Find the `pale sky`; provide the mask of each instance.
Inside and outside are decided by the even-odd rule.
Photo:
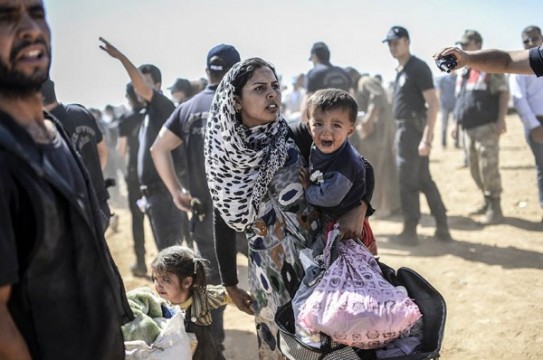
[[[53,60],[51,75],[56,84],[59,101],[66,103],[75,102],[91,107],[103,108],[108,103],[115,105],[125,104],[124,90],[129,78],[119,61],[110,57],[99,48],[98,38],[102,36],[126,54],[136,66],[145,63],[153,63],[162,70],[164,92],[178,76],[193,79],[205,77],[205,59],[208,50],[216,44],[227,43],[235,46],[243,58],[258,56],[272,63],[287,83],[297,73],[308,71],[312,66],[308,59],[311,46],[316,41],[326,41],[331,51],[331,63],[341,66],[352,66],[361,72],[382,74],[386,82],[393,80],[395,63],[382,41],[391,25],[400,25],[409,29],[411,40],[411,52],[428,63],[434,72],[438,73],[431,56],[440,48],[454,44],[466,29],[476,29],[482,34],[484,48],[522,49],[521,32],[525,26],[534,25],[542,27],[543,0],[506,1],[496,0],[455,0],[451,1],[395,0],[370,1],[366,0],[224,0],[220,1],[202,0],[44,0],[53,37]]]

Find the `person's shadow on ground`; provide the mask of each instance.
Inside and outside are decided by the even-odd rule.
[[[506,268],[511,268],[515,269],[524,268],[543,269],[543,253],[521,249],[510,246],[506,247],[501,247],[466,241],[456,238],[454,240],[447,242],[440,241],[431,236],[419,236],[420,240],[419,244],[415,246],[410,246],[402,245],[394,241],[396,234],[381,234],[377,236],[378,248],[381,250],[390,249],[406,251],[415,256],[430,257],[435,257],[447,254],[459,257],[469,261],[484,263],[490,265],[496,265]]]

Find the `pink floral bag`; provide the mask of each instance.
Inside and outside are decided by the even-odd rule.
[[[376,349],[384,346],[398,337],[407,335],[415,322],[422,316],[416,304],[409,298],[405,289],[395,287],[384,279],[377,261],[365,246],[353,240],[342,240],[337,225],[328,235],[327,243],[323,254],[327,269],[321,279],[300,309],[297,319],[298,324],[309,336],[323,333],[329,336],[335,342],[363,349]],[[333,251],[338,251],[337,259],[330,264]]]

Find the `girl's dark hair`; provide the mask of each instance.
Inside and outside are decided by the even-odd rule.
[[[262,67],[268,67],[273,73],[276,79],[279,80],[274,66],[264,60],[260,58],[248,58],[242,62],[237,75],[232,82],[234,89],[234,95],[241,97],[242,89],[249,80],[253,75],[256,70]]]
[[[180,282],[185,278],[191,276],[193,280],[191,289],[205,289],[207,284],[206,277],[206,260],[198,256],[190,249],[186,247],[175,245],[161,250],[151,265],[153,271],[161,274],[168,272],[174,274],[178,277]]]

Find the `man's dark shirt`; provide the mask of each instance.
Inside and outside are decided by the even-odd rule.
[[[140,111],[143,109],[135,109],[127,114],[123,115],[120,119],[118,128],[119,130],[119,137],[126,137],[126,144],[128,149],[127,170],[126,175],[131,178],[133,177],[137,177],[137,158],[139,146],[139,139],[138,137],[141,125],[144,120],[144,115]]]
[[[396,80],[394,85],[393,104],[393,114],[396,119],[413,119],[425,113],[426,109],[425,104],[426,102],[423,95],[423,92],[434,87],[432,74],[430,69],[426,63],[412,55],[401,71],[397,72]]]
[[[151,100],[147,105],[145,118],[141,126],[139,136],[138,163],[138,177],[141,185],[152,185],[161,184],[162,181],[155,167],[151,156],[150,149],[162,127],[175,108],[174,104],[165,96],[159,92],[153,89],[153,95]]]
[[[65,129],[73,145],[82,157],[83,162],[89,173],[91,181],[100,202],[106,201],[109,197],[105,186],[97,145],[104,139],[96,121],[90,112],[82,106],[77,104],[60,104],[49,112],[57,119],[58,119]]]
[[[330,64],[317,64],[314,68],[309,71],[307,75],[307,82],[306,86],[307,92],[313,93],[314,92],[321,89],[334,88],[349,91],[351,84],[351,80],[349,74],[341,68]]]
[[[97,201],[89,186],[88,178],[68,142],[58,133],[51,144],[38,145],[6,114],[0,112],[0,210],[3,220],[0,224],[0,286],[11,285],[12,290],[8,308],[34,359],[76,358],[81,359],[124,359],[124,348],[120,326],[132,317],[125,297],[123,284],[112,260],[100,228]]]
[[[174,112],[164,126],[183,141],[182,148],[182,153],[186,156],[188,173],[188,186],[191,196],[198,198],[202,203],[204,207],[206,215],[206,222],[196,222],[194,232],[196,233],[209,232],[211,225],[212,202],[209,189],[207,185],[205,169],[204,144],[206,126],[208,114],[217,86],[209,86],[203,91],[199,93],[189,100],[181,104]],[[198,229],[204,227],[207,229]]]

